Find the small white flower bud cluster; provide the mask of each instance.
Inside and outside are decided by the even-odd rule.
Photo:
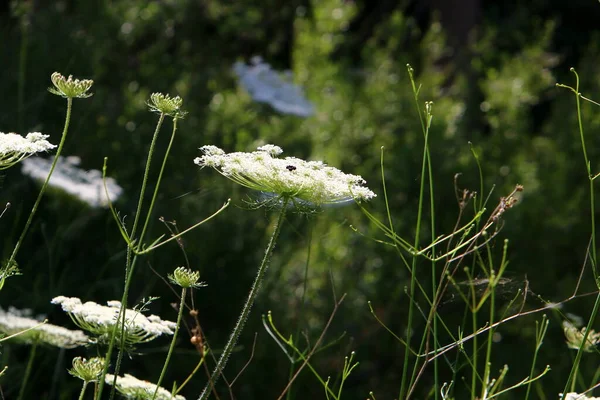
[[[0,308],[0,332],[6,335],[16,335],[11,339],[23,343],[44,343],[61,348],[73,348],[84,345],[89,344],[89,338],[80,330],[74,331],[58,326],[46,323],[31,317],[31,312],[27,310],[18,310],[10,306],[7,312]]]
[[[594,330],[590,330],[587,336],[585,345],[583,343],[583,339],[586,332],[586,327],[579,329],[572,323],[566,319],[563,323],[563,330],[565,335],[568,348],[573,349],[578,351],[581,346],[583,349],[583,351],[590,352],[594,351],[597,345],[600,344],[600,333]]]
[[[365,186],[366,182],[359,176],[344,173],[319,161],[307,161],[293,157],[275,158],[283,152],[280,147],[273,145],[260,146],[257,151],[249,153],[242,152],[226,153],[216,146],[208,145],[200,148],[204,155],[195,159],[194,163],[202,167],[212,167],[229,179],[243,186],[263,192],[270,193],[282,198],[300,202],[304,205],[311,204],[317,207],[326,204],[332,204],[343,203],[354,200],[359,201],[373,199],[376,195]]]
[[[97,340],[101,342],[105,342],[109,340],[118,317],[121,305],[119,301],[108,301],[106,307],[90,301],[84,303],[78,298],[73,297],[57,296],[52,301],[53,304],[60,304],[63,310],[68,313],[76,325],[85,330],[97,336]],[[131,309],[126,309],[125,316],[125,341],[129,346],[136,344],[150,341],[162,335],[172,335],[176,327],[176,323],[169,321],[165,321],[155,315],[151,315],[147,317],[137,310]],[[119,336],[121,329],[117,329]]]
[[[26,137],[24,137],[15,133],[4,133],[0,132],[0,170],[6,169],[35,153],[51,150],[57,147],[47,141],[48,135],[44,135],[39,132],[28,133]]]
[[[88,92],[93,84],[93,80],[85,79],[80,80],[78,79],[73,79],[72,74],[65,78],[62,74],[55,72],[51,75],[51,80],[54,86],[54,87],[48,89],[51,93],[66,98],[87,98],[93,95]]]
[[[156,390],[158,386],[150,382],[138,379],[131,375],[126,374],[123,376],[117,376],[116,384],[115,386],[117,391],[125,397],[129,399],[148,400],[156,399],[157,400],[185,400],[185,397],[178,395],[172,396],[169,391],[159,386],[157,393]],[[106,374],[105,381],[107,384],[112,385],[115,377],[111,374]],[[154,392],[156,392],[156,397],[154,397]]]

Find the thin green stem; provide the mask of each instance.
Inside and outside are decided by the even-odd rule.
[[[156,398],[159,388],[166,373],[167,368],[173,352],[175,345],[178,333],[181,323],[183,312],[185,306],[186,288],[182,288],[181,297],[177,322],[169,350],[159,378],[156,384],[156,389],[152,398],[153,400]]]
[[[259,291],[269,264],[277,239],[280,233],[282,224],[284,219],[287,207],[289,203],[289,199],[285,198],[283,202],[274,230],[262,261],[259,267],[254,281],[247,299],[243,307],[239,318],[219,359],[209,380],[201,394],[198,400],[206,400],[210,393],[210,389],[216,382],[222,373],[225,366],[238,340]]]
[[[145,222],[140,235],[140,241],[144,237],[148,227],[151,216],[151,210],[153,210],[158,193],[169,154],[173,144],[177,129],[177,118],[173,118],[173,127],[171,137],[167,149],[163,158],[163,160],[154,190],[149,208],[149,212],[147,213]]]
[[[125,333],[125,311],[127,307],[128,294],[132,279],[133,273],[138,258],[137,254],[132,257],[132,250],[129,244],[127,246],[125,276],[125,282],[123,294],[121,301],[121,307],[117,318],[117,322],[112,330],[107,352],[105,358],[106,360],[103,372],[97,390],[96,400],[100,400],[103,391],[105,377],[109,367],[112,353],[114,349],[115,340],[117,336],[117,329],[121,328],[121,337],[117,359],[114,372],[115,380],[111,390],[111,399],[114,397],[117,377],[121,362],[124,349]],[[134,240],[142,209],[152,158],[155,148],[158,135],[166,114],[161,113],[154,132],[147,158],[140,194],[130,237]],[[138,243],[142,243],[144,237],[140,236]],[[152,211],[152,204],[148,211],[148,216]]]
[[[78,400],[82,400],[84,399],[84,395],[86,391],[87,386],[89,382],[85,381],[84,381],[80,394],[78,398]]]
[[[575,75],[576,79],[576,84],[575,88],[569,88],[575,92],[578,123],[582,151],[589,182],[590,200],[591,239],[589,257],[596,281],[596,285],[600,287],[600,281],[597,272],[597,266],[596,262],[597,258],[596,242],[595,213],[594,179],[591,172],[591,167],[587,152],[581,113],[581,105],[579,87],[579,76],[573,67],[571,70]],[[595,301],[581,344],[576,355],[574,363],[564,388],[563,393],[567,393],[569,386],[574,390],[575,382],[575,378],[583,353],[583,349],[587,340],[590,331],[600,309],[600,294],[598,294]]]
[[[21,386],[18,397],[18,400],[22,400],[25,393],[26,388],[28,387],[28,383],[33,367],[33,362],[35,357],[36,351],[38,344],[37,339],[32,345],[30,352],[28,363],[26,368]]]
[[[71,116],[72,104],[72,98],[67,98],[67,109],[64,126],[60,142],[54,159],[51,165],[50,170],[44,182],[23,230],[15,246],[7,264],[5,265],[10,266],[14,263],[19,250],[28,231],[44,194],[63,148],[67,135]],[[3,280],[0,284],[0,289],[4,283]]]

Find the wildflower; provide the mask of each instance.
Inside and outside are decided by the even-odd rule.
[[[11,339],[19,342],[28,344],[35,343],[44,343],[61,348],[74,348],[89,343],[89,339],[81,330],[74,331],[58,326],[42,322],[41,320],[32,318],[30,310],[19,310],[13,307],[9,307],[7,312],[0,308],[0,332],[9,335],[14,335]]]
[[[89,358],[89,360],[81,357],[75,357],[72,362],[73,368],[68,371],[71,375],[80,379],[87,383],[92,382],[97,382],[101,375],[103,371],[105,359],[98,357]]]
[[[66,78],[58,72],[55,72],[50,76],[54,87],[48,88],[51,93],[66,98],[87,98],[92,96],[92,93],[87,93],[93,84],[93,80],[83,79],[84,80],[74,79],[71,74]]]
[[[580,394],[573,392],[570,393],[567,393],[565,397],[563,394],[558,395],[561,400],[600,400],[600,397],[588,397],[584,394]]]
[[[168,94],[166,95],[159,93],[153,93],[150,97],[150,102],[147,103],[151,111],[156,112],[160,114],[165,114],[170,116],[174,118],[180,118],[184,117],[186,113],[181,108],[183,102],[182,98],[178,96],[171,98]]]
[[[52,300],[52,304],[60,304],[63,310],[68,313],[71,318],[76,325],[96,336],[98,342],[105,343],[109,341],[118,317],[121,306],[120,301],[111,301],[107,302],[107,306],[103,306],[91,301],[82,303],[80,299],[72,297],[58,296]],[[176,325],[174,322],[161,320],[159,316],[153,315],[147,317],[138,310],[132,309],[126,309],[125,314],[125,342],[127,346],[131,347],[136,344],[150,341],[162,335],[172,335]],[[117,329],[117,335],[121,335],[120,329]],[[119,326],[122,322],[120,319]]]
[[[57,147],[45,140],[48,136],[38,132],[28,133],[26,137],[13,133],[4,133],[0,132],[0,170],[7,169],[20,161],[36,153],[50,150]]]
[[[273,195],[275,200],[290,200],[295,206],[318,207],[324,204],[341,204],[352,200],[356,201],[369,200],[377,196],[365,186],[366,182],[359,176],[344,173],[319,161],[307,161],[292,157],[276,158],[282,151],[280,147],[272,145],[266,145],[251,153],[237,152],[227,154],[215,146],[204,146],[200,148],[204,155],[195,159],[194,163],[202,167],[208,166],[213,168],[229,179],[243,186]]]
[[[60,189],[78,198],[90,206],[95,208],[108,206],[108,202],[104,185],[106,184],[106,188],[112,201],[116,200],[122,193],[123,190],[114,179],[109,177],[103,180],[102,173],[98,170],[85,171],[77,167],[81,160],[77,157],[63,157],[59,156],[56,166],[49,182],[50,186]],[[46,159],[38,157],[33,157],[24,161],[22,168],[23,173],[37,180],[44,180],[47,176],[50,170],[52,162]]]
[[[595,346],[600,342],[600,333],[595,332],[595,330],[590,330],[587,336],[586,342],[587,343],[583,344],[583,338],[586,332],[586,327],[579,329],[575,326],[569,321],[565,320],[563,323],[563,330],[565,334],[568,348],[572,349],[577,350],[582,347],[584,351],[589,352],[593,351]]]
[[[171,282],[180,286],[183,288],[197,288],[202,287],[207,285],[203,282],[199,282],[200,274],[198,271],[193,271],[184,267],[179,267],[174,270],[173,274],[168,276],[168,277]]]
[[[155,397],[154,397],[157,387],[155,384],[138,379],[131,375],[126,374],[123,376],[117,376],[115,387],[117,391],[127,399],[138,400],[150,400],[154,399],[159,400],[185,400],[185,397],[178,395],[173,396],[169,391],[159,386]],[[110,374],[106,374],[105,381],[107,384],[112,385],[116,376]]]
[[[261,57],[254,57],[250,66],[240,62],[236,62],[233,67],[234,72],[238,77],[241,84],[255,101],[269,104],[278,111],[285,114],[290,114],[305,117],[311,116],[314,112],[314,107],[304,96],[302,89],[291,82],[291,73],[285,73],[283,79],[278,72],[272,70],[270,65],[262,61]]]

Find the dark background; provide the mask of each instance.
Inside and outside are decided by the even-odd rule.
[[[209,170],[201,170],[192,164],[201,145],[214,144],[228,151],[250,151],[266,142],[282,146],[286,155],[319,160],[364,177],[379,196],[367,208],[383,219],[385,214],[380,172],[380,147],[385,146],[387,189],[396,230],[411,242],[416,216],[423,139],[405,64],[411,63],[422,86],[421,101],[434,101],[434,118],[430,139],[435,181],[436,233],[451,231],[459,211],[454,193],[454,175],[460,172],[459,187],[479,191],[479,175],[468,142],[478,151],[483,169],[485,195],[493,206],[519,182],[525,186],[520,203],[505,216],[503,230],[491,249],[499,258],[503,238],[508,238],[510,266],[500,306],[529,282],[528,310],[544,305],[537,296],[555,303],[572,295],[585,258],[590,232],[589,195],[572,93],[554,87],[556,82],[574,84],[568,68],[575,67],[582,78],[582,93],[598,100],[600,3],[594,1],[318,1],[297,0],[93,1],[15,1],[0,4],[0,131],[42,131],[58,144],[67,102],[47,92],[52,71],[95,80],[93,98],[74,101],[70,134],[63,154],[80,156],[85,169],[101,169],[103,157],[109,157],[109,174],[125,188],[116,208],[132,222],[149,143],[158,116],[148,112],[145,102],[156,91],[182,96],[188,116],[181,122],[161,188],[150,238],[167,232],[157,218],[163,216],[181,230],[206,217],[231,197],[234,204],[222,215],[185,236],[183,243],[192,268],[200,271],[208,286],[194,293],[201,324],[216,354],[227,340],[267,243],[274,214],[267,210],[249,211],[245,201],[249,193]],[[372,390],[378,400],[397,398],[404,348],[369,315],[368,299],[392,331],[404,335],[409,275],[395,252],[369,238],[382,236],[356,207],[328,209],[313,217],[289,214],[258,303],[225,373],[232,380],[250,357],[254,332],[258,334],[253,359],[231,391],[236,399],[276,398],[289,380],[289,360],[261,325],[260,315],[271,309],[279,330],[286,335],[302,332],[314,344],[342,292],[348,294],[324,339],[333,345],[318,353],[311,362],[324,379],[339,376],[345,355],[354,350],[359,364],[346,383],[344,399],[365,399]],[[47,314],[51,322],[73,327],[69,319],[48,301],[57,294],[101,302],[122,298],[125,248],[108,210],[94,209],[56,190],[49,191],[18,258],[23,275],[9,280],[0,295],[2,307],[13,306]],[[317,111],[307,119],[279,114],[267,105],[255,103],[238,84],[230,66],[259,54],[277,70],[291,69]],[[177,297],[151,267],[162,277],[186,261],[179,247],[171,244],[142,259],[129,296],[135,302],[147,296],[161,296],[150,311],[175,321]],[[62,352],[49,348],[38,351],[28,399],[73,399],[80,385],[65,372],[74,355],[94,356],[95,349]],[[537,314],[501,326],[493,358],[493,373],[508,363],[507,386],[529,376]],[[11,202],[13,206],[0,221],[3,259],[9,256],[40,187],[14,167],[1,175],[0,203]],[[536,365],[538,373],[548,363],[553,370],[535,386],[533,398],[556,399],[565,384],[575,352],[565,346],[559,318],[550,313],[550,328]],[[122,371],[156,382],[169,342],[163,338],[138,348],[139,354],[125,360]],[[10,368],[0,383],[6,398],[15,398],[28,354],[27,347],[2,344],[2,363]],[[199,359],[184,330],[164,385],[185,379]],[[600,112],[586,103],[582,108],[593,172],[598,170]],[[324,389],[306,369],[291,391],[294,398],[324,398]],[[462,376],[470,383],[470,368],[461,361],[441,364],[440,381],[452,379],[451,368],[457,368],[456,397],[466,396]],[[599,354],[583,356],[581,389],[593,386]],[[588,319],[594,301],[592,295],[571,301],[563,309]],[[464,315],[464,304],[450,300],[439,311],[455,327]],[[202,369],[182,394],[196,399],[207,378]],[[426,370],[414,398],[427,398],[433,386],[432,370]],[[162,158],[171,126],[164,124],[155,160]],[[310,254],[305,307],[301,303],[308,246]],[[429,282],[429,263],[422,259],[417,268],[423,282]],[[594,291],[593,275],[586,270],[581,292]],[[503,398],[523,398],[523,389]],[[354,233],[348,225],[356,226],[365,236]],[[222,398],[231,396],[222,385]]]

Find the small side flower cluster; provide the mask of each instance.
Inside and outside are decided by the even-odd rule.
[[[91,301],[82,303],[80,299],[72,297],[58,296],[52,300],[52,304],[60,304],[63,310],[68,313],[76,325],[96,336],[98,342],[108,342],[118,318],[121,305],[120,301],[108,301],[107,306],[103,306]],[[129,347],[150,341],[162,335],[172,335],[176,327],[176,323],[169,321],[165,321],[156,315],[152,315],[147,317],[137,310],[131,309],[127,309],[125,313],[125,343]],[[117,329],[119,336],[120,334],[119,329]]]
[[[583,342],[583,338],[586,332],[586,327],[579,329],[569,321],[565,320],[563,323],[563,330],[565,335],[568,348],[572,349],[577,350],[581,347]],[[600,343],[600,334],[594,330],[590,330],[589,334],[588,332],[586,343],[583,346],[583,350],[587,352],[591,352],[595,350],[595,346]]]
[[[28,310],[19,310],[10,306],[7,312],[0,308],[0,332],[9,335],[16,335],[11,339],[19,342],[28,344],[35,343],[44,343],[61,348],[65,348],[69,349],[88,344],[90,339],[81,331],[74,331],[58,326],[46,323],[31,317],[31,312]]]
[[[174,118],[182,118],[185,116],[186,112],[181,109],[183,101],[182,97],[176,96],[172,98],[167,94],[157,93],[153,93],[150,97],[150,101],[148,102],[148,106],[152,112],[169,115]]]
[[[69,75],[67,79],[61,74],[55,71],[51,76],[51,80],[54,86],[53,88],[48,88],[48,91],[56,95],[66,98],[87,98],[93,95],[88,92],[93,84],[93,80],[83,79],[81,80],[77,79],[73,79],[72,75]]]
[[[0,170],[6,169],[14,165],[20,161],[36,153],[41,152],[48,151],[57,147],[47,141],[48,135],[44,135],[38,132],[29,133],[25,138],[15,133],[4,133],[0,132]]]
[[[187,268],[183,267],[179,267],[174,270],[173,274],[169,274],[168,277],[171,282],[183,288],[197,288],[204,287],[207,285],[203,282],[199,281],[200,275],[199,271],[193,271]]]
[[[95,357],[88,359],[80,357],[75,357],[72,362],[73,368],[68,371],[71,375],[80,379],[87,383],[92,382],[97,382],[102,374],[104,366],[105,360],[100,357]]]
[[[49,181],[49,186],[60,189],[76,197],[94,208],[104,207],[108,207],[108,200],[106,196],[105,185],[111,200],[114,201],[122,194],[123,190],[113,178],[107,177],[104,183],[100,170],[92,170],[88,171],[78,168],[80,159],[74,156],[66,157],[59,156],[52,176]],[[51,160],[38,157],[33,157],[24,161],[22,167],[23,174],[27,175],[37,180],[43,181],[47,176],[50,170],[52,164]]]
[[[369,200],[377,196],[365,186],[366,182],[362,177],[345,173],[320,161],[307,161],[293,157],[275,158],[283,152],[280,147],[273,145],[265,145],[250,153],[241,152],[227,153],[215,146],[208,145],[200,148],[204,155],[195,159],[194,163],[202,167],[209,167],[213,168],[229,179],[243,186],[259,191],[273,194],[279,198],[288,199],[294,202],[298,201],[305,206],[310,205],[318,207],[324,204],[339,204],[354,200],[358,201]]]
[[[143,380],[138,379],[131,375],[126,374],[123,376],[117,376],[116,384],[115,386],[118,392],[128,399],[145,400],[150,400],[154,399],[159,400],[185,400],[185,397],[178,395],[173,396],[169,391],[161,387],[158,387],[158,391],[156,392],[157,385]],[[112,385],[116,376],[110,374],[106,374],[105,381],[107,384]],[[157,395],[154,397],[155,391]]]

